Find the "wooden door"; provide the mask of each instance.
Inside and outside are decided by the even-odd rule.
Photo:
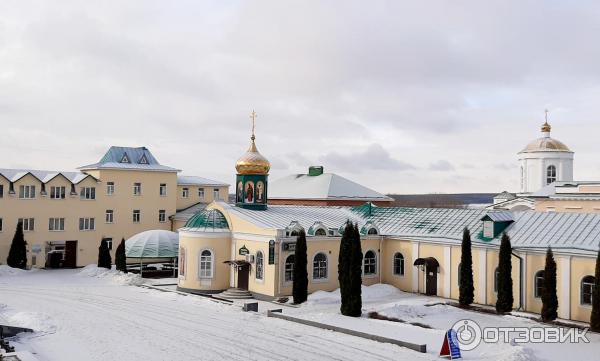
[[[63,264],[64,267],[69,268],[75,268],[77,265],[77,241],[66,241],[65,246],[65,256]]]
[[[246,290],[248,289],[249,273],[249,264],[245,264],[238,267],[237,273],[238,279],[237,278],[238,283],[237,288],[243,289]]]
[[[432,268],[426,267],[426,295],[430,295],[434,296],[437,295],[437,266],[436,268]]]

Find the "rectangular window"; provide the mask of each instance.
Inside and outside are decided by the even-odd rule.
[[[33,185],[20,185],[19,188],[19,198],[22,199],[31,199],[35,198],[35,186]]]
[[[133,223],[140,223],[140,210],[133,210]]]
[[[50,194],[50,198],[53,199],[65,199],[66,191],[66,187],[64,186],[52,186],[51,189]]]
[[[213,191],[213,196],[215,201],[218,200],[219,200],[219,190],[218,188],[214,188]]]
[[[188,198],[189,196],[189,188],[183,188],[182,191],[182,198]]]
[[[4,219],[0,218],[0,232],[4,231],[3,230],[3,220]]]
[[[160,196],[164,197],[167,196],[167,185],[163,183],[160,184],[159,192]]]
[[[114,219],[114,211],[112,210],[106,210],[105,217],[105,222],[108,223],[113,223]]]
[[[65,218],[49,218],[49,231],[64,231],[65,223]]]
[[[198,195],[200,199],[204,199],[204,188],[198,188]]]
[[[136,197],[137,196],[141,195],[141,183],[137,182],[133,184],[133,193]]]
[[[115,190],[115,186],[114,182],[110,181],[112,182],[107,182],[107,186],[106,193],[108,195],[113,195]]]
[[[3,197],[4,186],[2,185],[0,185],[0,198],[4,198]]]
[[[185,272],[186,260],[185,256],[186,256],[185,250],[184,248],[180,248],[179,251],[179,263],[178,267],[179,275],[185,277]]]
[[[91,231],[95,230],[95,218],[89,218],[85,217],[87,218],[79,218],[79,230],[82,231]]]
[[[81,187],[80,192],[80,199],[83,200],[94,200],[96,199],[95,194],[95,187]]]
[[[23,231],[34,231],[35,225],[34,218],[20,218],[19,217],[18,222],[22,224],[23,228]]]
[[[166,211],[164,210],[159,210],[159,222],[162,223],[166,222]]]

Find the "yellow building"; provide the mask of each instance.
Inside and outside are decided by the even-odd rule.
[[[146,230],[155,229],[171,230],[175,227],[173,217],[177,211],[190,207],[198,208],[213,201],[226,200],[228,196],[228,185],[198,177],[180,176],[177,169],[160,164],[147,148],[111,147],[98,163],[81,167],[79,172],[62,172],[30,170],[0,169],[0,262],[5,262],[18,221],[22,223],[28,247],[28,265],[35,267],[44,267],[49,255],[58,253],[61,266],[70,267],[83,266],[97,262],[98,247],[102,239],[106,239],[112,248],[112,243]]]
[[[462,231],[466,227],[471,231],[473,242],[473,269],[476,304],[494,305],[496,301],[496,272],[501,234],[505,232],[511,237],[513,249],[512,269],[514,308],[538,313],[541,308],[540,294],[546,249],[552,246],[557,261],[559,312],[560,318],[589,321],[595,260],[600,238],[600,215],[559,213],[517,212],[477,209],[450,209],[377,207],[369,203],[354,207],[330,206],[268,205],[262,203],[268,189],[267,179],[269,163],[257,150],[253,135],[250,149],[237,163],[237,203],[233,205],[222,202],[213,202],[206,209],[195,214],[179,231],[179,268],[178,289],[189,292],[212,293],[234,288],[248,291],[256,298],[274,298],[291,295],[296,236],[301,228],[306,231],[308,264],[309,292],[320,290],[330,291],[338,288],[337,264],[341,234],[344,224],[349,220],[360,225],[363,256],[363,284],[390,283],[403,291],[423,293],[458,300]]]

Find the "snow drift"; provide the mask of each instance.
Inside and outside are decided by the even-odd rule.
[[[102,267],[98,267],[95,263],[90,265],[86,266],[78,273],[79,276],[83,276],[99,278],[106,279],[114,283],[124,285],[139,285],[145,282],[143,280],[139,274],[128,273],[124,273],[113,268],[111,270]]]

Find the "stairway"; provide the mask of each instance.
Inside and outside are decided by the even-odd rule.
[[[231,300],[240,299],[252,299],[253,295],[247,290],[236,288],[230,288],[225,291],[214,296]]]

